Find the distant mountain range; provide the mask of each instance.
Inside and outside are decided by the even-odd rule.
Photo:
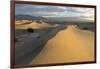
[[[46,19],[50,22],[94,22],[91,20],[85,19],[74,17],[46,17]]]
[[[56,22],[59,23],[63,22],[61,23],[68,22],[94,22],[91,20],[83,19],[75,17],[42,17],[38,16],[24,15],[16,15],[16,20],[43,20],[45,22],[52,23]]]
[[[41,17],[34,16],[28,15],[17,15],[15,16],[16,20],[45,20],[45,18]]]

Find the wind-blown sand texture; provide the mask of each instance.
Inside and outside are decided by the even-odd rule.
[[[35,65],[40,64],[47,64],[58,63],[62,63],[77,62],[92,61],[94,61],[94,32],[93,32],[86,30],[81,30],[75,26],[71,25],[73,26],[70,26],[66,27],[66,29],[60,31],[54,36],[56,37],[54,37],[48,41],[42,51],[34,58],[30,64],[34,65],[37,64]]]

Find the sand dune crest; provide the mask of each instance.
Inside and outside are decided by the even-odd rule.
[[[41,64],[56,63],[64,63],[65,61],[65,63],[69,62],[67,63],[72,62],[76,62],[80,61],[78,62],[85,61],[93,61],[94,59],[93,60],[94,56],[94,33],[90,31],[82,30],[81,30],[76,26],[72,25],[72,26],[65,27],[67,28],[57,33],[55,37],[49,40],[42,51],[37,55],[39,56],[36,56],[30,64]]]

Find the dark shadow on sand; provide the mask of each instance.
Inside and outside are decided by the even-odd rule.
[[[45,33],[41,34],[43,35],[34,36],[34,33],[32,33],[27,37],[24,39],[23,43],[19,46],[15,46],[15,65],[26,65],[30,63],[33,59],[34,57],[38,55],[38,54],[43,48],[49,39],[53,38],[56,34],[56,33],[65,28],[67,27],[65,25],[61,25],[59,26],[54,28],[50,30]]]

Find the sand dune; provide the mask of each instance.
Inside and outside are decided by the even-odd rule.
[[[41,23],[33,22],[29,23],[25,22],[27,23],[24,22],[24,24],[20,22],[16,22],[15,25],[16,25],[15,28],[18,29],[25,29],[29,28],[38,29],[50,27],[55,27],[59,25],[51,25],[47,23],[43,22]]]
[[[58,63],[65,63],[74,62],[89,61],[94,61],[94,32],[89,31],[85,30],[81,30],[75,26],[72,25],[72,26],[65,27],[67,28],[57,33],[54,38],[50,39],[45,46],[41,52],[34,58],[30,64],[43,64]]]

